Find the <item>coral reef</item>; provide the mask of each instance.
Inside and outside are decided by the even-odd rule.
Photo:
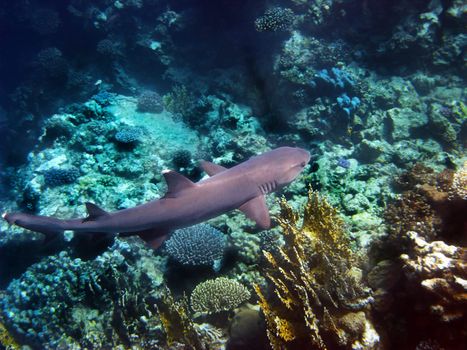
[[[145,90],[138,96],[137,103],[137,110],[141,112],[161,113],[163,110],[163,101],[161,96],[155,91]]]
[[[15,339],[11,333],[7,330],[2,322],[0,322],[0,346],[5,349],[8,350],[13,350],[20,349],[20,345],[19,344]]]
[[[174,165],[177,169],[183,168],[187,168],[191,165],[192,161],[192,156],[190,151],[186,150],[177,150],[172,156],[172,161]]]
[[[76,168],[51,168],[44,172],[44,182],[46,186],[52,187],[75,183],[79,177],[79,170]]]
[[[5,322],[24,343],[37,347],[56,348],[64,344],[86,347],[99,348],[111,343],[124,345],[137,344],[141,346],[154,346],[157,342],[159,322],[151,311],[151,298],[158,298],[162,281],[163,260],[156,259],[151,251],[140,242],[129,243],[116,239],[114,244],[105,252],[93,260],[85,261],[71,256],[65,251],[45,259],[29,268],[20,278],[10,283],[0,303]],[[85,249],[89,251],[89,245]]]
[[[197,266],[201,265],[212,266],[215,271],[219,271],[221,265],[224,252],[226,245],[226,238],[223,233],[211,226],[206,224],[200,224],[186,228],[177,230],[172,235],[165,243],[165,248],[170,257],[184,265],[193,266]]]
[[[178,85],[173,87],[172,91],[163,97],[164,107],[171,112],[175,114],[179,114],[185,117],[188,117],[188,114],[194,109],[197,101],[194,95],[190,92],[186,86],[182,85]]]
[[[465,220],[461,214],[465,209],[465,185],[465,165],[457,171],[447,169],[439,173],[434,172],[431,168],[418,164],[412,170],[401,175],[396,181],[396,185],[404,191],[399,199],[389,204],[385,212],[389,235],[387,243],[399,248],[399,253],[404,247],[401,243],[400,238],[405,237],[408,231],[415,231],[426,239],[431,240],[440,237],[450,240],[459,241],[458,233],[463,230]],[[395,243],[389,243],[392,239]]]
[[[247,288],[237,281],[223,277],[219,277],[212,280],[208,280],[197,285],[190,296],[190,305],[193,311],[197,313],[207,314],[218,313],[224,311],[229,311],[239,306],[250,298],[250,293]]]
[[[143,129],[140,127],[134,127],[126,126],[128,127],[124,127],[115,134],[115,140],[120,143],[125,144],[133,144],[141,140],[142,137],[144,133]]]
[[[263,15],[255,20],[254,24],[257,31],[261,32],[266,31],[270,31],[274,32],[279,31],[283,31],[291,28],[294,21],[294,13],[290,8],[274,7],[272,8],[268,8]]]
[[[274,70],[278,72],[284,78],[291,82],[303,85],[304,86],[308,85],[315,80],[319,72],[335,65],[343,59],[345,60],[345,51],[341,44],[327,45],[326,41],[317,37],[308,36],[297,30],[293,30],[288,40],[284,42],[281,52],[277,57],[274,66]]]
[[[415,347],[432,342],[438,344],[438,348],[461,349],[455,339],[464,332],[466,317],[465,309],[466,249],[465,229],[466,225],[464,213],[466,209],[465,186],[459,186],[465,179],[465,166],[455,171],[447,169],[439,173],[430,168],[417,164],[412,170],[401,175],[396,181],[396,187],[404,192],[396,202],[389,204],[385,215],[388,229],[388,236],[379,241],[374,241],[371,257],[376,261],[368,276],[369,283],[375,292],[375,320],[385,331],[384,342],[396,347]]]
[[[170,349],[177,347],[185,349],[205,350],[213,348],[217,348],[221,349],[225,347],[226,339],[223,331],[208,323],[195,323],[191,318],[188,308],[188,303],[185,297],[176,301],[168,288],[163,294],[161,298],[157,303],[157,308],[165,333],[165,342]]]
[[[316,193],[310,190],[303,215],[303,223],[299,224],[299,216],[285,200],[281,200],[281,212],[277,219],[281,227],[285,242],[277,254],[267,251],[263,252],[268,262],[263,272],[270,282],[271,293],[265,292],[258,286],[255,287],[261,308],[266,318],[269,338],[273,349],[295,349],[312,346],[321,349],[338,347],[349,348],[375,348],[379,342],[379,337],[366,313],[372,299],[367,288],[362,283],[357,270],[354,266],[358,259],[351,251],[344,229],[344,223],[339,217],[335,209]]]
[[[194,245],[191,236],[179,242],[175,253],[168,247],[152,253],[137,240],[91,243],[67,233],[64,240],[44,246],[42,235],[0,222],[0,262],[2,323],[21,345],[37,348],[252,348],[266,337],[257,305],[215,315],[194,316],[182,294],[191,292],[198,283],[221,275],[252,289],[256,284],[272,340],[286,348],[299,347],[308,340],[332,348],[374,348],[378,331],[381,348],[458,348],[465,333],[465,220],[467,188],[467,141],[465,0],[348,1],[344,0],[230,1],[106,0],[61,2],[20,0],[0,2],[2,41],[0,111],[0,206],[7,211],[19,210],[63,218],[85,216],[84,202],[91,201],[109,210],[123,209],[161,197],[167,189],[161,170],[169,167],[196,181],[203,175],[197,164],[198,157],[228,167],[271,148],[286,145],[307,148],[313,157],[303,176],[282,191],[295,215],[282,202],[282,214],[289,222],[280,219],[280,206],[274,194],[267,197],[267,206],[280,224],[263,234],[238,211],[208,222],[223,233]],[[302,196],[309,184],[342,213],[343,225],[327,206],[310,194],[316,222],[308,218],[302,225],[296,210],[307,200]],[[347,247],[359,252],[371,247],[368,264],[362,264],[363,277],[350,278],[360,261]],[[160,296],[163,276],[175,295]],[[372,307],[359,305],[369,301],[365,283],[374,290]],[[342,242],[329,237],[326,232],[340,232],[332,237],[344,236]]]
[[[191,349],[201,350],[205,348],[192,320],[191,319],[188,310],[188,304],[186,299],[177,301],[175,301],[170,291],[166,289],[161,298],[157,304],[157,308],[166,336],[166,345],[173,346],[177,344],[187,346]]]
[[[67,75],[68,71],[67,63],[65,59],[61,50],[55,47],[50,47],[41,50],[37,54],[36,58],[36,62],[39,67],[44,74],[48,77],[55,78],[62,78]]]
[[[97,52],[98,52],[109,59],[111,59],[119,56],[123,56],[122,54],[121,45],[117,40],[117,42],[111,39],[101,39],[97,44],[96,47]]]
[[[441,324],[445,325],[449,323],[463,325],[467,320],[467,311],[465,307],[467,300],[467,248],[451,246],[442,241],[433,241],[429,243],[413,231],[408,231],[407,235],[411,242],[410,253],[401,255],[402,268],[407,279],[408,290],[418,291],[414,297],[418,299],[416,308],[417,312],[429,314]]]
[[[332,67],[330,70],[326,69],[322,69],[315,75],[315,79],[310,83],[314,87],[320,87],[327,86],[334,90],[343,90],[350,87],[354,87],[356,83],[350,74],[336,67]]]

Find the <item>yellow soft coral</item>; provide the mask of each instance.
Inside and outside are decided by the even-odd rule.
[[[334,208],[316,192],[310,190],[302,219],[298,215],[284,199],[280,202],[281,212],[277,219],[282,230],[285,244],[277,253],[263,251],[268,266],[262,272],[270,282],[273,292],[267,298],[258,286],[254,286],[259,299],[259,304],[265,316],[268,330],[268,336],[273,349],[291,349],[304,348],[329,349],[337,345],[350,348],[352,344],[364,335],[353,332],[349,332],[341,326],[340,319],[354,310],[361,310],[371,299],[366,291],[350,272],[357,260],[349,247],[349,241],[346,235],[343,222]]]
[[[20,345],[18,344],[14,338],[1,322],[0,323],[0,345],[6,349],[11,350],[20,349]]]
[[[188,307],[186,299],[182,299],[181,301],[175,301],[170,291],[167,288],[157,305],[159,316],[166,334],[166,343],[170,346],[176,343],[184,344],[190,349],[200,350],[205,348],[188,313]]]

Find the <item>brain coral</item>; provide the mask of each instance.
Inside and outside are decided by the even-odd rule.
[[[201,265],[212,265],[215,270],[220,269],[220,264],[226,244],[226,238],[221,232],[209,225],[204,224],[200,224],[187,228],[178,230],[174,232],[170,239],[166,241],[166,248],[169,255],[177,261],[184,265],[198,266]]]
[[[242,303],[250,298],[250,293],[246,287],[238,282],[224,277],[221,277],[206,281],[197,285],[191,294],[190,303],[194,312],[204,313],[208,314],[231,310],[237,307]]]

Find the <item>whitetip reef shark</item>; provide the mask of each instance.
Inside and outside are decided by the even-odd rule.
[[[76,233],[103,234],[119,234],[123,236],[137,235],[154,248],[159,247],[171,231],[199,223],[236,209],[240,210],[249,218],[255,221],[261,230],[269,228],[271,223],[268,209],[265,202],[265,195],[278,190],[292,182],[310,161],[310,153],[304,149],[291,147],[280,147],[249,159],[229,169],[206,161],[201,161],[201,167],[210,177],[195,183],[177,172],[169,170],[163,171],[168,190],[164,197],[138,206],[109,213],[92,203],[86,203],[88,216],[83,218],[64,220],[58,218],[21,213],[5,213],[1,216],[9,223],[50,236],[63,234],[66,229]]]

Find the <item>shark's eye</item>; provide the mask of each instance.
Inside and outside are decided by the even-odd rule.
[[[305,167],[307,163],[306,162],[302,162],[300,165],[301,167]]]

